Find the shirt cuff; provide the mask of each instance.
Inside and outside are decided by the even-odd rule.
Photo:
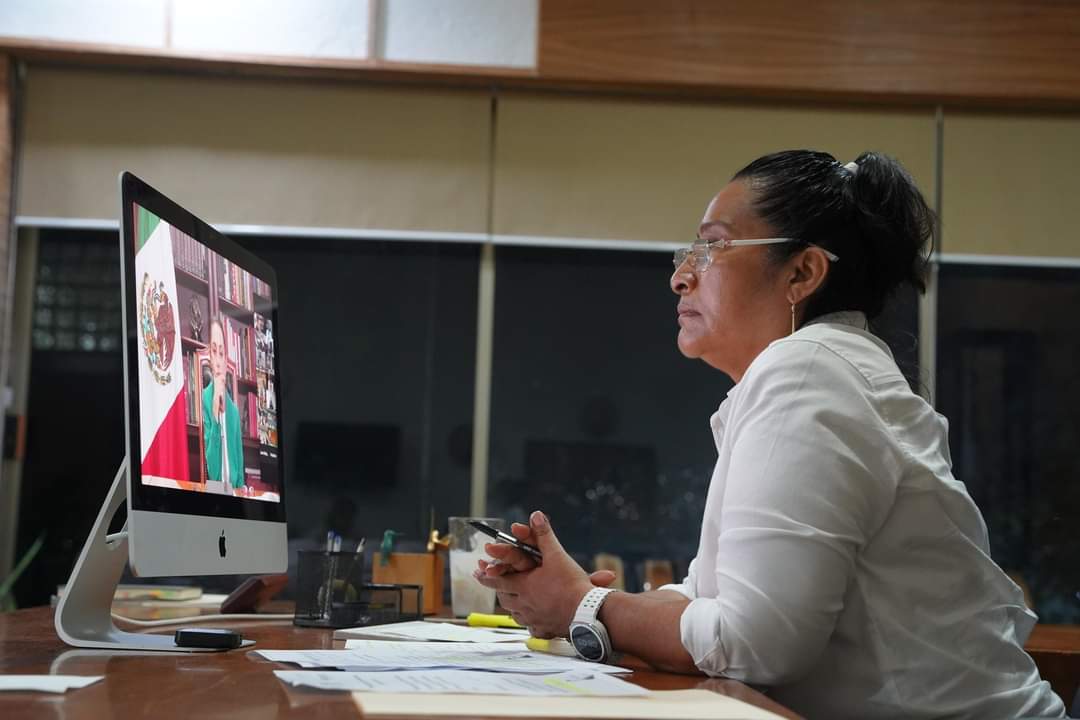
[[[699,598],[693,600],[685,609],[680,619],[680,632],[682,644],[692,658],[698,669],[712,676],[722,675],[728,664],[724,654],[721,638],[721,607],[715,598]]]
[[[672,584],[667,584],[662,586],[657,590],[669,590],[677,592],[684,596],[690,600],[694,600],[695,597],[691,590],[687,587],[685,583],[674,583]]]

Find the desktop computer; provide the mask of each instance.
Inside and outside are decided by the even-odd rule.
[[[127,633],[115,628],[110,613],[114,590],[128,560],[135,575],[149,577],[193,575],[283,573],[288,566],[277,331],[278,282],[271,267],[127,171],[120,176],[123,343],[126,454],[55,612],[56,632],[66,643],[80,647],[144,650],[200,651],[204,648],[177,647],[171,635]],[[112,517],[126,500],[127,522],[121,533],[106,534]]]

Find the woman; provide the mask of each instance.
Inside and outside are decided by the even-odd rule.
[[[227,390],[227,350],[223,323],[220,318],[215,318],[210,325],[209,359],[212,378],[203,390],[203,432],[205,461],[209,480],[223,483],[224,491],[236,494],[247,494],[245,485],[243,451],[239,410],[232,397]]]
[[[544,555],[541,566],[510,545],[488,545],[494,564],[481,563],[477,579],[498,591],[501,604],[539,637],[567,636],[572,622],[579,649],[604,655],[601,626],[613,647],[668,670],[722,676],[771,687],[773,697],[811,718],[1062,717],[1065,709],[1022,648],[1036,617],[1025,608],[1022,593],[990,559],[984,520],[963,486],[951,476],[946,421],[909,388],[885,344],[866,329],[893,292],[907,282],[922,291],[927,243],[933,238],[934,218],[911,178],[895,160],[870,152],[845,165],[823,152],[788,151],[762,157],[741,170],[709,203],[693,246],[676,253],[671,288],[678,296],[679,350],[730,375],[736,384],[710,420],[719,453],[704,510],[698,553],[684,582],[640,595],[594,588],[611,578],[590,577],[563,552],[543,512],[512,529],[519,538],[538,544]]]

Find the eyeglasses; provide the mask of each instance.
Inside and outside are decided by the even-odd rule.
[[[688,247],[679,249],[674,252],[673,259],[674,266],[677,270],[689,261],[691,268],[698,273],[703,273],[710,267],[712,260],[712,254],[710,250],[714,247],[728,248],[739,246],[766,245],[801,241],[796,238],[774,238],[740,239],[736,240],[721,238],[722,239],[708,241],[698,240]],[[838,256],[819,246],[810,244],[823,252],[829,260],[835,262],[839,260]]]

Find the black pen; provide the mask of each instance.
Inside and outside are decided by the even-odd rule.
[[[488,535],[497,541],[517,547],[529,555],[538,562],[542,560],[542,554],[539,548],[519,540],[514,536],[498,530],[480,521],[474,520],[468,520],[469,524],[476,529]]]

